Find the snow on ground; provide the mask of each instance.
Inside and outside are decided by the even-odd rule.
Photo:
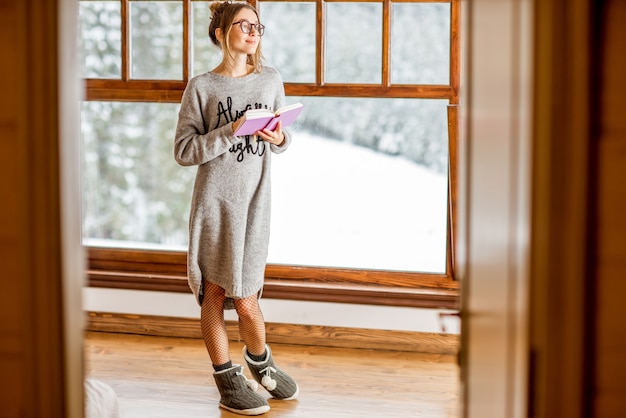
[[[269,263],[433,272],[443,272],[445,268],[447,195],[447,178],[401,157],[388,156],[365,148],[313,136],[300,132],[295,132],[293,144],[285,153],[272,156],[272,178],[273,184],[272,229]]]

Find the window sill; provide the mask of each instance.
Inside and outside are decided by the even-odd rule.
[[[395,272],[267,265],[263,296],[264,298],[324,302],[347,303],[441,309],[458,309],[459,283],[444,275]],[[186,277],[186,253],[180,252],[128,250],[90,247],[87,251],[89,256],[88,283],[90,287],[186,293],[190,292]]]

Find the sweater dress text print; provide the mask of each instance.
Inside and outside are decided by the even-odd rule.
[[[203,279],[224,288],[228,299],[247,297],[259,293],[262,289],[269,242],[271,191],[270,179],[271,153],[283,153],[291,142],[291,134],[288,129],[283,129],[285,140],[281,147],[261,141],[256,142],[253,136],[234,137],[231,122],[238,120],[246,110],[253,108],[277,109],[285,104],[284,86],[279,73],[271,67],[263,67],[262,71],[237,78],[228,77],[209,72],[195,77],[190,80],[183,94],[175,136],[174,148],[175,160],[182,166],[198,165],[191,204],[188,257],[188,281],[199,305],[203,301]],[[225,308],[233,308],[231,299]]]

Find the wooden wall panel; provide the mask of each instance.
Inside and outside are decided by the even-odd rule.
[[[273,343],[296,345],[353,348],[376,350],[401,351],[448,355],[458,355],[459,335],[452,334],[352,328],[296,324],[274,323],[266,323],[267,341]],[[98,312],[88,312],[87,330],[102,332],[202,339],[200,321],[196,318],[184,318],[160,316]],[[237,321],[226,321],[229,338],[234,341],[241,341]]]
[[[590,299],[587,292],[590,279],[588,271],[590,257],[593,247],[588,226],[590,203],[592,170],[589,163],[591,143],[593,75],[591,69],[594,64],[591,42],[593,31],[593,3],[588,0],[550,0],[534,2],[534,39],[533,180],[532,205],[530,337],[529,355],[530,359],[529,416],[539,418],[565,417],[570,418],[584,418],[589,404],[587,365],[590,359],[588,350],[589,332],[587,321],[590,315]]]
[[[64,305],[67,287],[64,278],[63,248],[65,232],[70,225],[80,225],[80,219],[62,218],[63,211],[78,203],[76,199],[65,200],[62,190],[62,139],[60,133],[62,114],[61,100],[65,93],[60,91],[59,77],[74,69],[60,65],[62,53],[72,48],[75,37],[63,46],[59,39],[59,9],[76,3],[71,0],[2,0],[0,4],[0,168],[0,265],[2,269],[0,276],[0,409],[2,417],[48,418],[83,416],[81,358],[67,356],[66,339],[70,333],[66,326],[66,319],[80,304]],[[81,353],[81,341],[77,336],[78,329],[74,329],[76,352]],[[70,379],[78,396],[67,397]],[[78,114],[68,114],[67,123],[78,120]],[[75,21],[68,12],[68,22],[75,25]],[[78,234],[73,242],[81,242]],[[68,369],[68,361],[76,365]]]
[[[19,112],[24,106],[25,81],[21,75],[26,71],[23,53],[23,39],[24,11],[18,1],[0,3],[0,59],[13,64],[0,66],[0,147],[0,193],[2,197],[0,208],[0,264],[2,268],[0,279],[0,371],[0,408],[10,417],[20,416],[25,411],[26,382],[29,376],[24,350],[26,340],[22,329],[27,326],[28,317],[23,316],[22,302],[24,294],[20,277],[26,264],[24,239],[21,234],[26,226],[26,209],[24,204],[28,187],[23,164],[25,152],[24,129]]]
[[[601,15],[601,53],[599,62],[600,90],[598,101],[597,149],[595,165],[597,172],[596,185],[597,195],[594,222],[596,248],[594,272],[596,286],[595,315],[595,358],[592,394],[594,393],[592,416],[605,418],[626,416],[626,404],[624,400],[624,382],[626,378],[626,336],[624,329],[623,300],[626,293],[626,131],[626,58],[623,41],[626,37],[626,3],[619,0],[608,0]]]

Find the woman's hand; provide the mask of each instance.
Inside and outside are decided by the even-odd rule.
[[[285,140],[285,136],[282,132],[282,123],[278,122],[275,130],[271,131],[268,129],[264,129],[256,133],[262,140],[278,146],[281,146]]]

